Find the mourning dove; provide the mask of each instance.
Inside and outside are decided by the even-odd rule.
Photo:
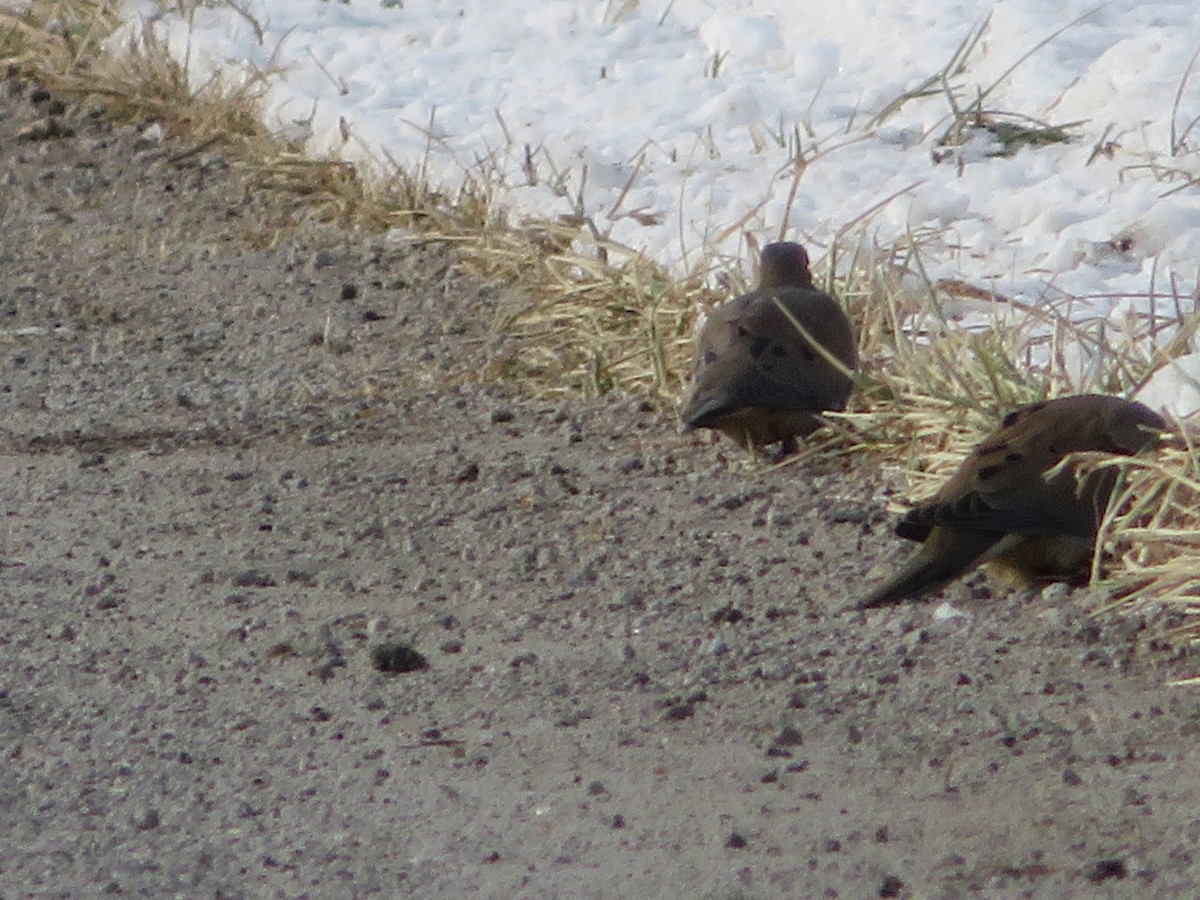
[[[1154,444],[1167,425],[1163,418],[1142,404],[1107,396],[1079,395],[1028,405],[1009,414],[997,430],[982,441],[930,501],[908,512],[896,527],[896,534],[924,544],[896,575],[855,606],[860,609],[884,606],[933,591],[977,565],[988,562],[1020,580],[1069,575],[1079,571],[1092,556],[1099,521],[1115,487],[1117,472],[1112,466],[1099,469],[1079,482],[1070,463],[1050,478],[1043,477],[1069,454],[1088,450],[1130,456]]]
[[[851,325],[837,302],[814,287],[806,251],[798,243],[782,242],[767,245],[762,251],[758,288],[711,311],[699,332],[691,393],[680,416],[688,430],[703,428],[716,429],[751,449],[782,441],[782,454],[796,451],[795,435],[807,435],[820,425],[819,412],[844,409],[852,384],[851,373],[858,362]],[[798,323],[823,352],[801,334]],[[829,356],[841,363],[840,367],[830,362]]]

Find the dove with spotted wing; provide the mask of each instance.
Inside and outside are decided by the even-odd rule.
[[[844,409],[853,384],[851,374],[857,366],[855,339],[850,323],[838,302],[814,286],[805,249],[792,241],[769,244],[762,250],[758,288],[718,307],[706,317],[697,337],[697,353],[691,390],[680,417],[688,429],[715,429],[753,450],[780,441],[783,455],[796,451],[796,436],[805,436],[820,426],[820,412]]]
[[[923,543],[921,548],[893,577],[855,605],[860,609],[889,605],[933,591],[978,565],[988,562],[1020,580],[1066,576],[1078,572],[1092,556],[1099,522],[1116,485],[1117,470],[1106,466],[1078,480],[1075,465],[1069,463],[1051,477],[1045,475],[1071,453],[1093,451],[1131,456],[1153,445],[1168,426],[1163,418],[1142,404],[1108,396],[1078,395],[1037,403],[1011,412],[996,431],[982,441],[932,499],[908,512],[896,526],[897,535]]]

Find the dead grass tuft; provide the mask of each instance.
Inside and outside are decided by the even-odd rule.
[[[1092,573],[1096,584],[1111,596],[1108,602],[1096,610],[1097,614],[1113,611],[1132,613],[1154,606],[1178,612],[1177,623],[1165,636],[1174,643],[1200,642],[1200,527],[1200,449],[1186,433],[1151,456],[1097,463],[1118,466],[1122,472],[1122,486],[1103,521]],[[1100,565],[1102,552],[1114,560],[1105,576]]]
[[[860,372],[848,411],[827,416],[836,437],[822,446],[822,452],[850,453],[868,451],[903,464],[916,496],[928,494],[1005,412],[1016,406],[1049,396],[1054,385],[1046,367],[1023,364],[1021,349],[1029,338],[1024,325],[971,329],[961,327],[944,294],[924,277],[916,245],[903,250],[857,249],[843,255],[836,246],[829,256],[833,265],[848,272],[840,294],[859,333]]]
[[[53,92],[99,100],[111,114],[126,120],[159,122],[190,141],[254,144],[246,150],[260,154],[271,141],[257,114],[260,97],[275,69],[232,80],[214,78],[197,88],[188,87],[185,69],[171,57],[150,27],[140,31],[112,54],[105,49],[119,26],[121,4],[96,0],[33,0],[22,10],[0,9],[0,58],[8,69],[32,75]]]

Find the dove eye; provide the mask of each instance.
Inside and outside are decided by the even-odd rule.
[[[717,361],[718,356],[713,350],[707,350],[704,354],[703,361],[706,366],[711,365]]]

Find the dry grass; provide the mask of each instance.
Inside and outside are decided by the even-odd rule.
[[[259,103],[274,70],[190,87],[182,68],[148,30],[115,54],[104,53],[104,42],[118,25],[118,4],[101,0],[34,0],[24,12],[0,11],[0,61],[63,94],[100,101],[113,116],[161,125],[192,152],[217,146],[261,188],[273,189],[297,214],[454,245],[460,265],[484,280],[512,285],[514,300],[495,325],[511,338],[506,355],[489,360],[480,377],[518,381],[532,393],[598,395],[617,388],[651,397],[672,408],[685,385],[692,352],[691,337],[699,311],[741,287],[719,261],[685,279],[672,278],[662,268],[618,243],[583,209],[580,190],[548,159],[524,150],[527,176],[552,182],[572,212],[556,220],[510,222],[493,188],[502,161],[481,158],[463,166],[461,182],[452,189],[432,184],[424,164],[405,169],[386,160],[370,172],[333,159],[311,160],[260,124]],[[826,286],[841,297],[859,330],[862,371],[853,401],[807,453],[870,453],[906,467],[916,498],[928,494],[1008,409],[1027,402],[1086,389],[1128,395],[1166,360],[1186,350],[1200,322],[1195,297],[1175,297],[1166,316],[1127,322],[1118,333],[1104,322],[1076,323],[1052,307],[1024,307],[987,289],[960,282],[931,283],[921,267],[922,234],[893,249],[863,245],[870,214],[840,232],[826,254]],[[1109,608],[1137,609],[1152,601],[1200,613],[1198,455],[1191,445],[1144,459],[1124,462],[1127,490],[1104,525],[1100,549],[1116,560],[1102,583],[1115,597]],[[962,106],[956,82],[987,24],[971,32],[943,70],[881,111],[878,122],[915,97],[943,93],[952,109],[949,133],[996,116],[982,105],[995,84]],[[792,155],[790,197],[817,153],[802,154],[800,132],[790,136],[778,133]],[[963,307],[988,313],[992,326],[964,330],[954,317]],[[1172,157],[1183,152],[1194,121],[1173,132]],[[1174,637],[1200,641],[1200,625],[1187,624]],[[432,120],[427,128],[431,149],[436,139]]]
[[[1173,627],[1164,636],[1176,643],[1200,643],[1200,515],[1200,448],[1185,434],[1151,456],[1099,464],[1118,465],[1122,470],[1122,489],[1112,503],[1102,526],[1092,573],[1094,581],[1111,596],[1109,602],[1095,611],[1099,614],[1110,611],[1133,612],[1152,606],[1165,607],[1177,613]],[[1117,562],[1109,567],[1105,578],[1100,566],[1101,553],[1111,555]]]
[[[120,24],[120,4],[95,0],[34,0],[21,12],[0,9],[0,63],[7,69],[33,74],[52,92],[101,101],[112,115],[132,121],[158,121],[196,145],[218,143],[240,146],[247,155],[264,155],[271,143],[265,129],[257,122],[258,101],[273,71],[268,70],[232,83],[216,78],[197,88],[189,87],[184,72],[148,29],[122,52],[107,54],[103,47]]]

